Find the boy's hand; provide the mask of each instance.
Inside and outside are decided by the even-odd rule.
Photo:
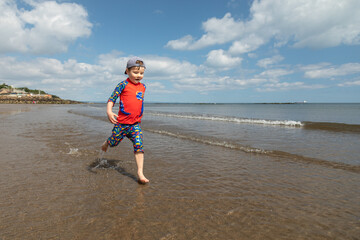
[[[118,115],[114,114],[112,110],[112,109],[114,105],[114,103],[109,101],[107,104],[107,115],[110,122],[114,124],[118,124],[118,123],[117,119]]]
[[[117,118],[119,116],[117,115],[112,112],[108,112],[107,115],[110,122],[114,124],[118,124]]]

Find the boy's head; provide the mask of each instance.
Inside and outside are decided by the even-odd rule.
[[[135,56],[133,57],[128,60],[125,72],[125,74],[128,74],[128,72],[131,68],[136,67],[139,69],[139,68],[144,67],[142,68],[146,69],[145,63],[144,63],[143,59],[142,59],[138,57]]]
[[[132,58],[128,60],[127,65],[125,72],[132,83],[137,84],[142,80],[144,73],[146,67],[144,62],[141,58],[137,57],[132,57]]]

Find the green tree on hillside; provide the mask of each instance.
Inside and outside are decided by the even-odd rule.
[[[2,83],[4,84],[0,85],[0,89],[6,88],[4,89],[9,89],[12,87],[7,85],[8,84]]]

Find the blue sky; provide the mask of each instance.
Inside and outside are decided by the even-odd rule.
[[[360,102],[360,0],[299,0],[295,1],[281,0],[214,0],[176,1],[172,0],[154,1],[140,0],[133,2],[118,0],[96,1],[92,0],[55,1],[33,0],[0,0],[0,81],[17,87],[38,88],[67,99],[87,101],[106,101],[117,83],[125,79],[124,70],[127,59],[135,55],[144,58],[147,67],[143,81],[147,86],[146,102],[237,102],[242,103],[265,102]]]

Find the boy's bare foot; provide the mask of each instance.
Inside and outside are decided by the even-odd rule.
[[[108,147],[108,142],[106,141],[102,144],[101,149],[102,151],[106,152]]]
[[[142,174],[138,174],[138,183],[141,184],[145,184],[149,182],[149,180]]]

